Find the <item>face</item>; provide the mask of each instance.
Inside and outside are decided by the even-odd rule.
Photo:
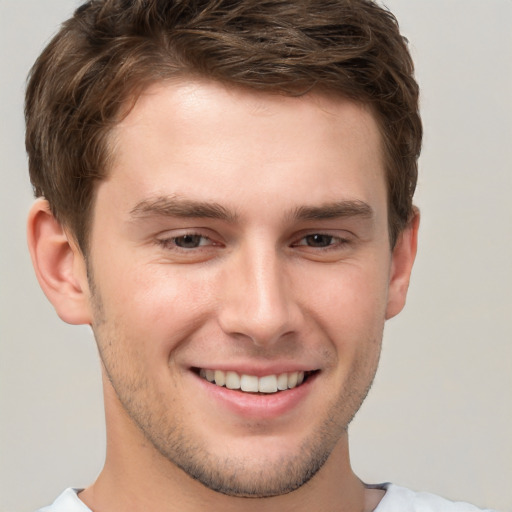
[[[337,448],[369,388],[377,366],[384,322],[390,314],[394,258],[388,239],[386,190],[379,131],[369,110],[348,101],[317,95],[292,98],[227,88],[215,83],[197,81],[151,87],[112,135],[114,162],[109,178],[98,186],[91,236],[89,267],[93,327],[106,373],[107,422],[124,432],[123,442],[135,446],[144,438],[147,452],[173,467],[177,466],[213,490],[240,496],[270,496],[294,490],[314,475]]]

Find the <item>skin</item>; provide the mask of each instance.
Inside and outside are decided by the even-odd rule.
[[[98,185],[88,257],[84,258],[71,237],[53,218],[43,200],[34,205],[29,220],[29,244],[40,283],[64,321],[92,325],[103,365],[108,444],[105,467],[97,481],[79,496],[94,512],[123,510],[186,511],[210,509],[241,510],[374,510],[383,492],[366,489],[350,468],[347,427],[370,388],[378,363],[384,322],[403,308],[416,248],[418,217],[414,217],[392,250],[389,245],[386,191],[380,133],[370,110],[346,100],[314,94],[293,98],[225,87],[217,83],[197,80],[151,86],[112,134],[113,164],[109,177]],[[316,372],[300,391],[257,397],[236,391],[223,392],[197,375],[196,368],[231,370],[260,375],[296,370]]]

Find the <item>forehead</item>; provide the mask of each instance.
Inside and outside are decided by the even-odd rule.
[[[203,125],[206,129],[211,121],[218,123],[217,128],[224,127],[223,134],[234,135],[234,127],[238,124],[243,124],[243,134],[250,131],[251,125],[246,125],[246,116],[252,116],[254,121],[274,123],[279,122],[284,125],[286,117],[293,118],[287,130],[290,134],[302,129],[301,123],[310,122],[310,135],[338,135],[339,119],[343,119],[344,129],[361,134],[366,138],[371,135],[376,135],[380,139],[375,118],[370,106],[330,92],[313,91],[303,95],[292,96],[276,92],[261,91],[222,83],[205,79],[187,79],[178,77],[176,79],[152,84],[142,92],[135,102],[129,113],[114,130],[114,137],[120,133],[143,127],[148,120],[163,120],[165,116],[171,112],[174,123],[184,130],[192,128],[196,134]]]
[[[317,93],[293,97],[232,87],[206,80],[190,80],[155,84],[144,92],[124,120],[112,131],[113,158],[108,183],[125,191],[126,208],[147,198],[176,194],[200,200],[250,201],[255,194],[268,203],[277,197],[281,206],[288,209],[308,203],[331,202],[345,199],[371,201],[376,193],[382,198],[385,185],[380,132],[370,108],[343,98]]]

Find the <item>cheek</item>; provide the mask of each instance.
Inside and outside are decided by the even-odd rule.
[[[314,281],[317,285],[314,294],[310,294],[308,305],[308,314],[315,328],[321,331],[324,339],[328,340],[328,359],[331,370],[336,374],[339,388],[346,388],[348,380],[354,380],[364,388],[373,378],[379,357],[385,317],[387,290],[387,274],[384,267],[349,265],[336,269],[331,269],[330,274],[326,271],[321,275],[317,274]]]
[[[115,332],[116,342],[132,345],[132,349],[139,345],[146,351],[149,358],[167,356],[172,349],[201,325],[209,313],[209,290],[211,286],[205,276],[198,272],[191,272],[181,267],[173,267],[164,264],[142,265],[127,266],[118,265],[115,272],[105,272],[94,277],[102,285],[98,291],[102,305],[103,315],[109,325],[108,329]]]
[[[350,339],[365,332],[370,333],[374,327],[379,330],[384,321],[387,301],[387,291],[388,279],[386,269],[381,265],[363,265],[344,263],[336,267],[322,269],[314,274],[302,273],[308,275],[307,280],[302,279],[302,295],[307,309],[325,325],[335,329],[340,333],[345,333],[346,337]]]

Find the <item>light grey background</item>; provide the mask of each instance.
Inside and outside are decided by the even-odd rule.
[[[420,249],[406,310],[387,325],[381,366],[373,390],[351,428],[353,464],[358,474],[368,482],[390,481],[503,510],[512,510],[512,45],[512,0],[387,0],[411,42],[422,90],[422,109],[426,132],[417,200],[422,212]],[[105,448],[99,370],[93,339],[87,327],[68,327],[58,319],[36,284],[25,243],[25,219],[31,200],[23,141],[22,99],[26,73],[46,41],[79,2],[69,0],[0,0],[0,148],[1,152],[0,327],[0,511],[27,512],[49,502],[66,486],[87,486],[100,470]]]

